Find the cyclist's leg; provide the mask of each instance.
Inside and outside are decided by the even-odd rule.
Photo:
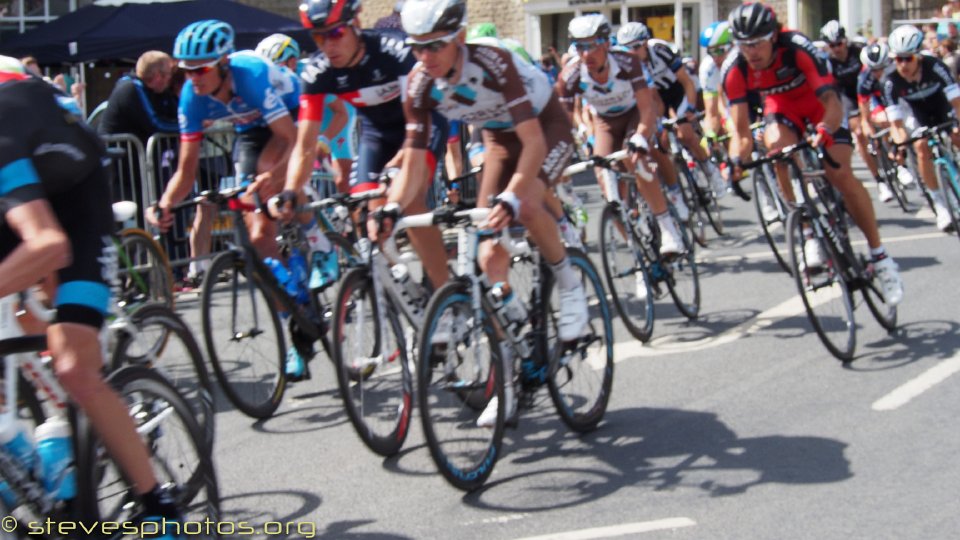
[[[835,144],[826,149],[826,153],[838,164],[840,168],[832,168],[826,163],[824,169],[828,181],[841,193],[846,209],[865,236],[871,249],[877,249],[881,247],[881,242],[873,206],[868,193],[862,183],[855,178],[851,165],[851,158],[853,150],[849,132],[844,128],[840,128],[834,134]]]
[[[800,141],[801,132],[796,121],[784,115],[774,113],[765,115],[765,126],[763,134],[764,144],[768,151],[773,152],[796,143]],[[781,162],[776,164],[775,171],[781,192],[785,200],[791,203],[795,201],[795,197],[787,165]]]
[[[255,128],[238,135],[234,151],[235,174],[240,179],[250,181],[258,174],[272,168],[275,164],[278,152],[278,144],[268,128]],[[273,257],[278,257],[279,251],[276,242],[276,224],[267,218],[266,213],[248,213],[243,217],[250,234],[250,239],[260,258]],[[261,202],[265,203],[267,199],[276,193],[266,193]],[[253,203],[253,197],[245,198],[246,202]],[[284,166],[281,170],[286,171]]]
[[[870,120],[862,118],[857,109],[852,110],[853,116],[849,117],[850,130],[855,136],[856,145],[861,157],[867,166],[871,174],[874,179],[879,179],[879,173],[876,159],[870,153],[868,149],[869,142],[861,126],[861,122]],[[846,98],[844,102],[846,106]]]
[[[447,280],[449,273],[447,265],[446,252],[443,246],[442,234],[438,227],[420,227],[407,230],[410,240],[420,259],[434,289],[440,288]],[[435,121],[431,130],[431,139],[427,154],[429,175],[426,182],[418,188],[412,203],[404,209],[405,213],[410,215],[428,212],[427,202],[428,194],[436,177],[437,164],[443,159],[447,139],[446,126],[438,125]]]

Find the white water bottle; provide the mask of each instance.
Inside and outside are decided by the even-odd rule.
[[[29,471],[33,468],[35,460],[35,449],[27,428],[22,422],[11,417],[5,417],[4,421],[0,423],[0,444]],[[6,481],[0,483],[0,495],[7,509],[11,510],[16,502],[16,496]]]
[[[40,465],[40,474],[44,487],[48,493],[58,500],[68,500],[76,496],[76,483],[71,442],[71,430],[68,422],[62,416],[53,416],[36,428],[35,435]]]

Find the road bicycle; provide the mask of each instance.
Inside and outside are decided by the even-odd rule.
[[[664,119],[660,122],[668,136],[668,146],[662,150],[672,156],[677,177],[677,181],[682,191],[685,202],[691,214],[687,223],[695,241],[703,247],[707,247],[706,227],[708,223],[718,235],[723,235],[723,225],[720,206],[711,186],[705,163],[698,163],[684,146],[680,142],[677,132],[678,126],[688,123],[693,123],[704,115],[700,112],[693,121],[684,116],[673,119]]]
[[[909,146],[915,141],[925,139],[932,152],[935,171],[942,198],[951,218],[951,230],[956,233],[960,233],[960,181],[956,158],[956,150],[950,135],[952,130],[957,124],[957,120],[951,120],[935,126],[924,126],[912,134],[911,138],[896,146]]]
[[[868,152],[875,160],[877,167],[880,181],[886,184],[900,208],[906,213],[910,213],[909,203],[906,188],[899,179],[899,164],[891,158],[890,148],[887,140],[891,128],[886,128],[872,135],[868,144]]]
[[[121,201],[113,204],[114,219],[123,228],[112,238],[118,254],[118,276],[120,287],[116,297],[119,307],[125,310],[132,310],[148,302],[161,303],[172,308],[174,303],[172,268],[166,254],[154,237],[143,229],[123,225],[132,223],[137,211],[136,203],[129,201]]]

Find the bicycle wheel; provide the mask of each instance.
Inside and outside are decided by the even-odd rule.
[[[856,332],[853,303],[849,289],[840,269],[840,263],[837,256],[825,238],[816,230],[805,209],[799,208],[789,214],[787,225],[790,258],[796,284],[810,321],[819,338],[832,355],[844,362],[852,361],[856,343]],[[807,265],[807,258],[812,255],[813,248],[805,249],[807,234],[804,229],[810,231],[811,239],[817,243],[822,263]]]
[[[284,336],[276,309],[262,281],[263,277],[247,268],[242,256],[229,250],[216,257],[207,272],[202,289],[201,305],[203,332],[208,353],[216,376],[229,400],[246,415],[260,419],[270,417],[280,404],[286,385],[284,370],[285,347]]]
[[[903,185],[900,182],[897,175],[897,166],[889,158],[885,146],[881,144],[875,156],[879,174],[882,182],[886,183],[902,211],[909,213],[907,195]]]
[[[334,306],[333,355],[340,391],[347,413],[359,436],[372,451],[383,456],[391,456],[399,451],[407,436],[413,405],[413,390],[403,330],[396,312],[389,304],[389,300],[383,299],[384,314],[379,312],[369,271],[365,267],[351,270],[343,277]]]
[[[613,352],[614,341],[611,314],[602,282],[596,269],[584,253],[574,249],[568,249],[568,258],[586,293],[589,316],[584,335],[573,342],[561,343],[557,336],[557,324],[560,307],[558,288],[552,275],[545,279],[543,299],[539,321],[533,324],[546,325],[545,346],[542,352],[543,357],[548,359],[549,367],[547,380],[551,398],[560,417],[571,430],[578,432],[593,431],[604,417],[612,388],[614,367]]]
[[[654,304],[654,296],[651,286],[652,280],[643,257],[634,252],[627,240],[627,235],[632,233],[632,227],[622,222],[619,206],[615,204],[608,204],[603,211],[600,224],[600,250],[606,282],[610,288],[614,305],[628,331],[635,338],[645,343],[652,337],[655,317]],[[643,277],[643,296],[638,296],[638,288],[642,285],[636,280],[639,272]],[[634,235],[632,239],[634,243],[642,241]]]
[[[157,370],[167,378],[191,407],[211,450],[214,437],[214,413],[213,388],[199,347],[190,330],[177,314],[165,306],[157,304],[146,304],[130,315],[131,327],[120,327],[111,360],[112,371],[117,370],[128,364],[140,365]]]
[[[669,291],[678,310],[686,317],[691,320],[696,319],[699,314],[701,294],[700,295],[699,275],[696,261],[695,246],[688,231],[684,231],[685,225],[679,224],[684,244],[684,252],[672,260],[658,262],[667,272],[666,279]]]
[[[172,308],[174,304],[172,269],[165,253],[158,243],[145,230],[132,228],[120,231],[120,247],[122,251],[119,257],[118,278],[120,282],[120,295],[118,301],[122,309],[135,308],[147,302],[157,302]]]
[[[352,268],[356,267],[361,263],[359,255],[354,245],[345,237],[333,232],[327,232],[326,235],[332,245],[337,255],[339,274],[341,278]],[[332,323],[333,310],[338,293],[338,288],[331,284],[313,291],[317,298],[317,305],[324,310],[324,320]]]
[[[186,523],[218,523],[220,516],[220,500],[216,474],[204,436],[191,408],[161,374],[141,366],[128,366],[111,374],[107,381],[117,392],[128,409],[138,432],[147,448],[157,481],[171,491]],[[85,420],[80,420],[77,431],[77,501],[81,520],[87,523],[120,522],[136,521],[143,514],[130,483],[106,450],[90,424]],[[201,538],[218,538],[215,526],[198,531]]]
[[[674,160],[674,165],[683,197],[689,211],[689,217],[686,223],[691,235],[696,242],[703,247],[707,247],[706,236],[706,230],[708,219],[705,212],[700,205],[700,198],[697,194],[694,184],[695,180],[692,175],[685,161],[679,158]]]
[[[780,195],[775,176],[770,178],[768,174],[773,172],[764,167],[755,170],[753,176],[754,203],[763,234],[774,255],[777,262],[785,272],[791,275],[791,267],[786,259],[788,250],[786,232],[787,205]]]
[[[436,291],[428,304],[419,346],[419,358],[416,371],[418,380],[418,397],[424,434],[433,459],[444,478],[453,486],[466,491],[480,487],[490,475],[500,455],[505,420],[504,384],[499,341],[495,337],[486,307],[480,311],[479,318],[472,306],[471,285],[467,280],[453,280]],[[492,427],[481,427],[476,424],[482,413],[496,398],[496,421]],[[434,343],[434,334],[444,316],[451,319],[451,332],[444,342]]]
[[[960,232],[960,193],[957,192],[957,180],[951,173],[951,169],[943,164],[937,164],[937,176],[944,204],[949,212],[954,233]]]
[[[890,333],[894,332],[897,328],[898,312],[897,306],[888,305],[885,300],[873,273],[871,268],[869,271],[869,280],[861,285],[861,289],[866,303],[871,313],[880,325]]]
[[[722,236],[724,231],[721,208],[712,188],[708,175],[705,169],[706,162],[698,164],[690,173],[694,178],[694,191],[699,199],[700,207],[709,221],[712,228],[718,235]]]

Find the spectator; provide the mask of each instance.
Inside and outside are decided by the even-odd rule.
[[[169,55],[160,51],[148,51],[138,58],[134,74],[122,77],[117,83],[108,100],[108,104],[99,126],[99,132],[105,134],[132,133],[146,146],[147,141],[152,134],[159,132],[177,132],[177,97],[169,90],[172,76],[173,61]]]
[[[943,62],[949,68],[950,72],[954,79],[957,79],[958,75],[958,64],[960,64],[960,57],[957,53],[957,41],[953,39],[945,39],[940,44],[938,52]]]
[[[553,55],[548,54],[543,54],[540,60],[540,67],[547,75],[552,87],[556,81],[557,76],[559,72],[559,68]]]
[[[29,72],[38,77],[43,77],[41,70],[35,57],[31,56],[27,56],[20,60],[23,65]]]
[[[381,18],[376,21],[372,29],[378,30],[382,29],[395,31],[406,36],[401,23],[400,13],[403,7],[405,0],[397,0],[394,9],[390,15]]]

